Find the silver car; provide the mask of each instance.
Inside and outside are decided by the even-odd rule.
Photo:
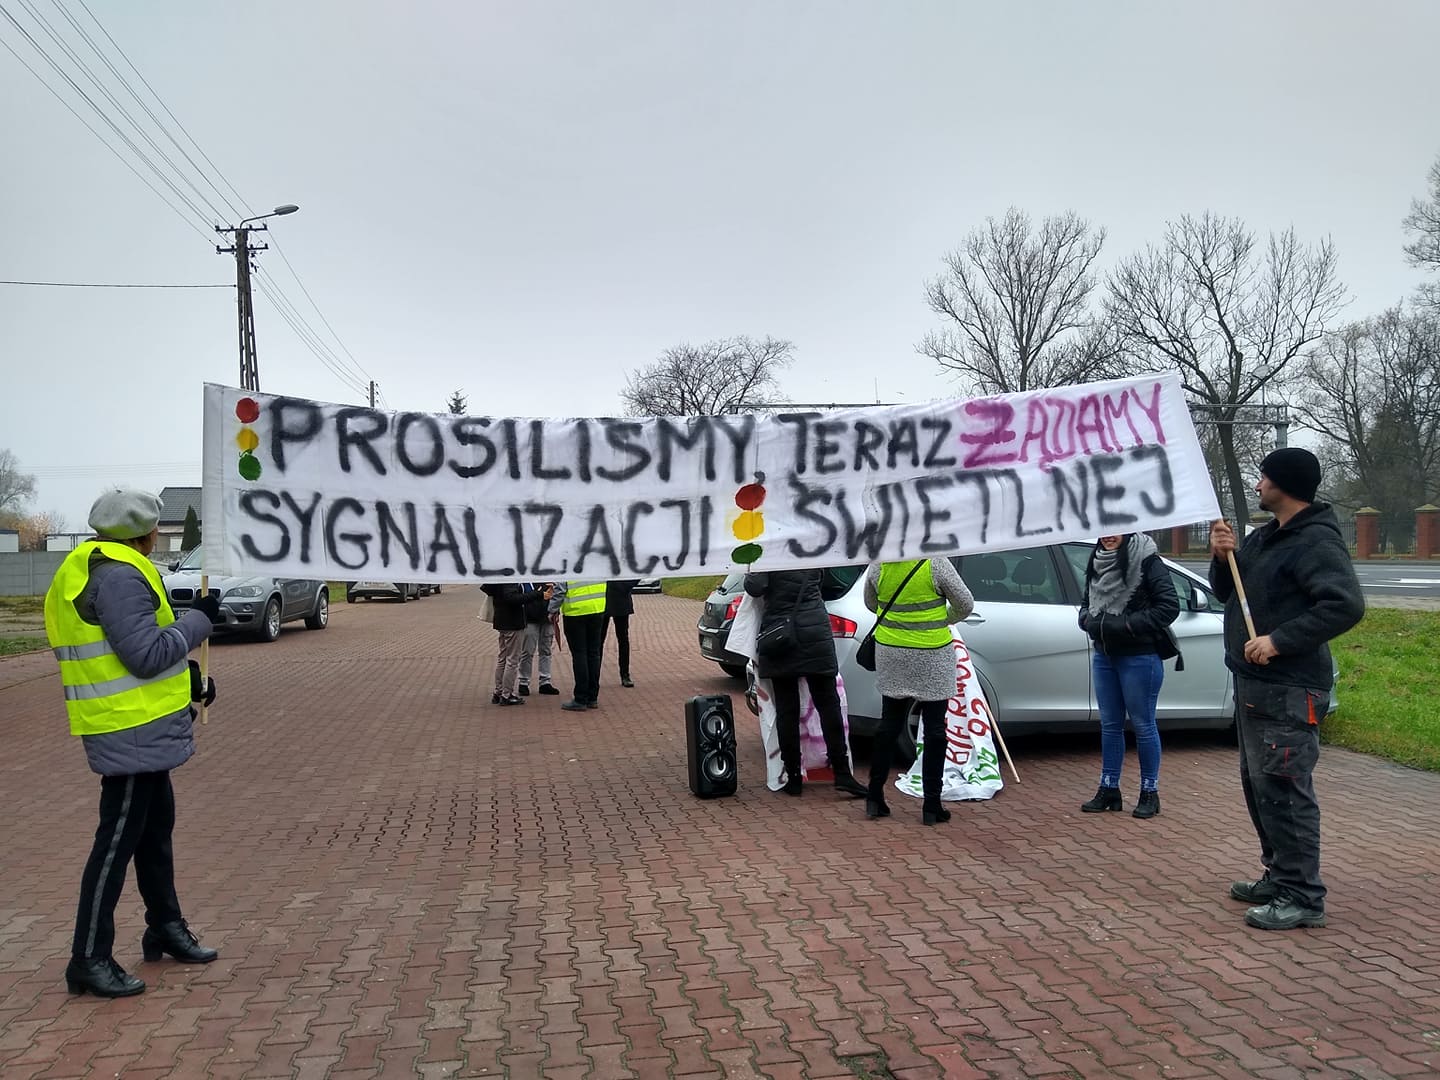
[[[954,557],[953,561],[975,598],[975,611],[959,626],[998,724],[1006,734],[1098,729],[1099,716],[1091,684],[1091,640],[1077,625],[1085,566],[1093,546],[1086,542]],[[1180,615],[1172,626],[1185,660],[1183,672],[1167,664],[1156,716],[1162,728],[1229,728],[1233,718],[1231,679],[1223,660],[1223,607],[1203,579],[1166,559],[1180,602]],[[854,652],[876,618],[864,605],[862,566],[827,569],[822,584],[845,688],[852,734],[871,737],[878,726],[882,703],[873,674],[855,663]],[[743,674],[744,660],[724,647],[743,575],[729,577],[707,601],[699,627],[703,655],[720,663],[729,674]],[[918,711],[901,737],[901,749],[913,755]]]
[[[303,619],[307,628],[318,630],[328,626],[329,598],[326,582],[312,579],[282,579],[258,576],[232,577],[210,576],[208,583],[209,592],[220,599],[219,619],[215,623],[215,630],[250,634],[270,643],[278,638],[283,623]],[[201,549],[197,548],[176,563],[169,564],[172,572],[162,577],[167,596],[176,612],[192,606],[200,587],[202,572]]]

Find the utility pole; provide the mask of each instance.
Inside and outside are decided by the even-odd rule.
[[[369,405],[372,410],[376,407],[377,384],[374,380],[369,380]]]
[[[266,218],[294,213],[300,208],[293,204],[278,205],[271,213],[244,219],[235,227],[215,226],[216,233],[233,233],[233,244],[228,247],[216,246],[217,254],[234,254],[236,259],[236,273],[240,382],[241,389],[256,391],[260,390],[258,374],[251,281],[251,254],[268,249],[266,244],[252,245],[248,235],[253,231],[268,231],[268,226],[250,224]]]
[[[216,246],[217,254],[234,253],[236,261],[237,306],[241,389],[259,391],[258,366],[255,340],[250,258],[250,253],[268,249],[268,245],[251,246],[248,235],[252,230],[265,231],[268,226],[237,227],[233,231],[233,245],[229,247]],[[216,226],[216,232],[227,231]]]

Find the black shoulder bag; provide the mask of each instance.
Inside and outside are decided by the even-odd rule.
[[[901,593],[914,575],[928,560],[919,560],[902,581],[902,583],[883,608],[866,636],[857,649],[855,654],[856,662],[864,669],[872,672],[876,671],[876,655],[874,634],[880,623],[886,617]]]

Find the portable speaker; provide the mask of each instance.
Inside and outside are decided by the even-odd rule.
[[[729,695],[694,696],[686,702],[685,710],[689,782],[692,793],[702,799],[733,795],[737,788],[737,762],[734,718]]]

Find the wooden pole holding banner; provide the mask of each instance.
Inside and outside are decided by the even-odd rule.
[[[1233,550],[1226,554],[1247,630],[1249,640],[1253,640],[1258,636],[1256,632],[1248,601]]]
[[[208,707],[205,701],[205,695],[208,684],[208,668],[210,641],[208,635],[200,646],[200,657],[199,661],[200,675],[201,697],[199,705],[199,715],[202,725],[208,723]],[[207,573],[202,573],[200,581],[200,595],[205,597],[209,594]]]
[[[999,744],[1006,761],[1010,767],[1016,783],[1020,782],[1017,769],[1014,765],[1005,743],[1003,736],[997,724],[993,722],[993,715],[992,717],[991,730],[995,736]]]

